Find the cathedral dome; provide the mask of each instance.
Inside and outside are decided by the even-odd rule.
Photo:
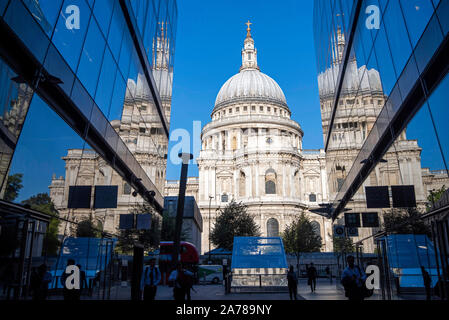
[[[241,71],[229,79],[222,87],[217,96],[215,103],[215,109],[217,109],[224,105],[244,99],[245,101],[252,100],[261,100],[278,104],[287,107],[286,99],[282,90],[280,87],[272,78],[261,72],[257,69],[249,68]]]
[[[257,50],[254,45],[254,41],[251,35],[249,26],[248,22],[247,36],[244,42],[244,47],[242,51],[242,65],[239,73],[230,78],[221,88],[216,98],[214,111],[233,103],[237,103],[242,101],[249,102],[262,102],[275,104],[288,109],[285,96],[281,88],[272,78],[261,72],[257,62]]]

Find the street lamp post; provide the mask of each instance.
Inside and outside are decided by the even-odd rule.
[[[211,264],[211,232],[210,234],[211,226],[211,201],[213,198],[213,196],[209,196],[209,221],[208,225],[209,231],[209,264]]]

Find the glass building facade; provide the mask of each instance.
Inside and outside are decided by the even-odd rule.
[[[63,237],[76,236],[78,223],[89,219],[97,229],[114,237],[118,234],[119,215],[143,210],[161,217],[164,204],[163,198],[169,133],[177,16],[177,0],[0,0],[0,145],[0,199],[3,213],[10,206],[48,214],[46,227],[56,228],[60,245]],[[23,290],[30,276],[24,268],[18,268],[15,259],[19,259],[20,251],[1,253],[0,273],[8,263],[14,265],[14,284]],[[47,248],[43,247],[35,256],[50,255],[57,251]],[[58,215],[59,223],[47,223],[51,215]]]
[[[388,268],[388,257],[393,256],[384,238],[377,238],[375,234],[406,233],[413,234],[426,233],[436,246],[416,245],[416,250],[428,250],[434,262],[430,264],[423,260],[418,262],[413,272],[421,272],[418,266],[424,266],[443,283],[448,279],[447,259],[448,227],[441,214],[437,220],[444,224],[445,228],[436,230],[428,220],[425,224],[429,229],[419,231],[413,226],[407,230],[398,230],[397,226],[388,224],[399,216],[424,218],[431,216],[439,199],[443,197],[449,186],[449,129],[446,123],[449,116],[449,75],[449,1],[423,0],[316,0],[314,10],[314,31],[324,144],[326,151],[326,162],[331,205],[329,215],[338,224],[355,223],[346,227],[355,231],[349,236],[366,252],[378,252],[380,265],[384,275],[383,297],[392,297],[391,292],[400,293],[400,277],[408,272],[400,268]],[[371,202],[386,200],[386,205],[376,205]],[[439,206],[439,212],[448,211],[447,207]],[[370,189],[381,193],[369,194]]]

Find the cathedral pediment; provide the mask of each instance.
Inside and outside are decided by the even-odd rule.
[[[319,171],[315,169],[309,169],[305,171],[304,171],[303,175],[306,176],[320,176],[320,171]]]
[[[233,172],[232,172],[228,170],[224,170],[220,171],[217,171],[216,175],[218,176],[216,177],[231,177],[233,176]]]

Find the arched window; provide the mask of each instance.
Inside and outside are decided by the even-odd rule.
[[[240,172],[239,183],[239,194],[242,198],[243,197],[246,195],[246,176],[244,172],[242,171]]]
[[[277,220],[273,218],[270,218],[267,222],[267,236],[270,237],[278,237],[279,235],[279,224]]]
[[[312,228],[313,230],[316,235],[321,236],[320,224],[318,222],[314,221],[311,222]]]
[[[268,194],[276,194],[276,172],[272,169],[268,169],[265,174],[265,193]]]

